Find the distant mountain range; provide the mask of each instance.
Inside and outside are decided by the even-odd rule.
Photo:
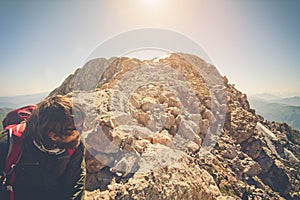
[[[270,121],[284,122],[288,124],[296,129],[300,130],[300,97],[298,96],[287,98],[281,98],[273,95],[267,94],[258,94],[260,95],[255,95],[249,96],[248,100],[249,100],[251,107],[255,109],[257,114],[261,115],[266,119]]]
[[[39,102],[43,99],[48,96],[49,93],[47,92],[43,93],[42,93],[27,95],[22,95],[6,97],[0,97],[0,129],[2,129],[2,121],[8,112],[16,108],[31,104],[35,104]]]
[[[282,98],[275,95],[266,93],[264,93],[260,94],[250,95],[249,98],[251,100],[257,100],[270,103],[276,103],[289,105],[294,106],[300,106],[300,98],[299,96],[287,97]]]
[[[0,97],[0,108],[16,108],[24,106],[30,104],[35,104],[39,102],[47,96],[48,96],[49,93],[47,92],[43,92],[45,93],[40,93],[28,95],[23,95],[4,97]]]
[[[298,96],[294,96],[296,97],[286,98],[278,99],[274,100],[274,102],[282,104],[290,105],[295,106],[300,106],[300,97]]]

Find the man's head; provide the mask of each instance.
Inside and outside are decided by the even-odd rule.
[[[80,139],[79,132],[81,131],[85,117],[85,114],[79,104],[73,103],[71,99],[64,96],[59,95],[55,96],[49,97],[37,104],[37,107],[33,111],[29,119],[28,120],[26,129],[24,134],[30,136],[37,142],[43,145],[48,148],[58,147],[61,148],[75,148],[80,144]]]

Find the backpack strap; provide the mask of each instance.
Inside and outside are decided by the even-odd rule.
[[[6,162],[4,168],[2,180],[2,184],[5,185],[10,194],[10,200],[13,200],[14,198],[13,186],[15,181],[16,175],[14,171],[14,170],[20,159],[22,155],[23,151],[23,145],[24,137],[22,134],[25,129],[26,125],[25,123],[20,123],[22,124],[15,125],[11,125],[5,128],[9,130],[9,141],[8,152]],[[9,175],[11,179],[7,180],[7,178]]]
[[[20,124],[18,125],[13,127],[9,129],[9,144],[7,157],[4,170],[7,173],[5,174],[10,174],[9,172],[13,169],[20,159],[22,153],[23,147],[23,143],[24,137],[22,136],[22,132],[23,132],[25,128],[25,124]],[[17,137],[13,137],[13,135],[15,136]]]
[[[7,127],[7,128],[9,132],[9,144],[7,157],[6,162],[4,169],[4,171],[9,172],[18,162],[21,156],[23,148],[23,143],[24,137],[22,134],[25,129],[26,125],[25,123],[21,123],[17,125],[11,125]]]

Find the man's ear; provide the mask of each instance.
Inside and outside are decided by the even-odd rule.
[[[49,138],[54,142],[56,142],[60,140],[60,137],[53,132],[51,131],[49,134]]]

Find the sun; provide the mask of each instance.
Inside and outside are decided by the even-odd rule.
[[[163,0],[141,0],[141,2],[148,6],[157,6],[162,4]]]

